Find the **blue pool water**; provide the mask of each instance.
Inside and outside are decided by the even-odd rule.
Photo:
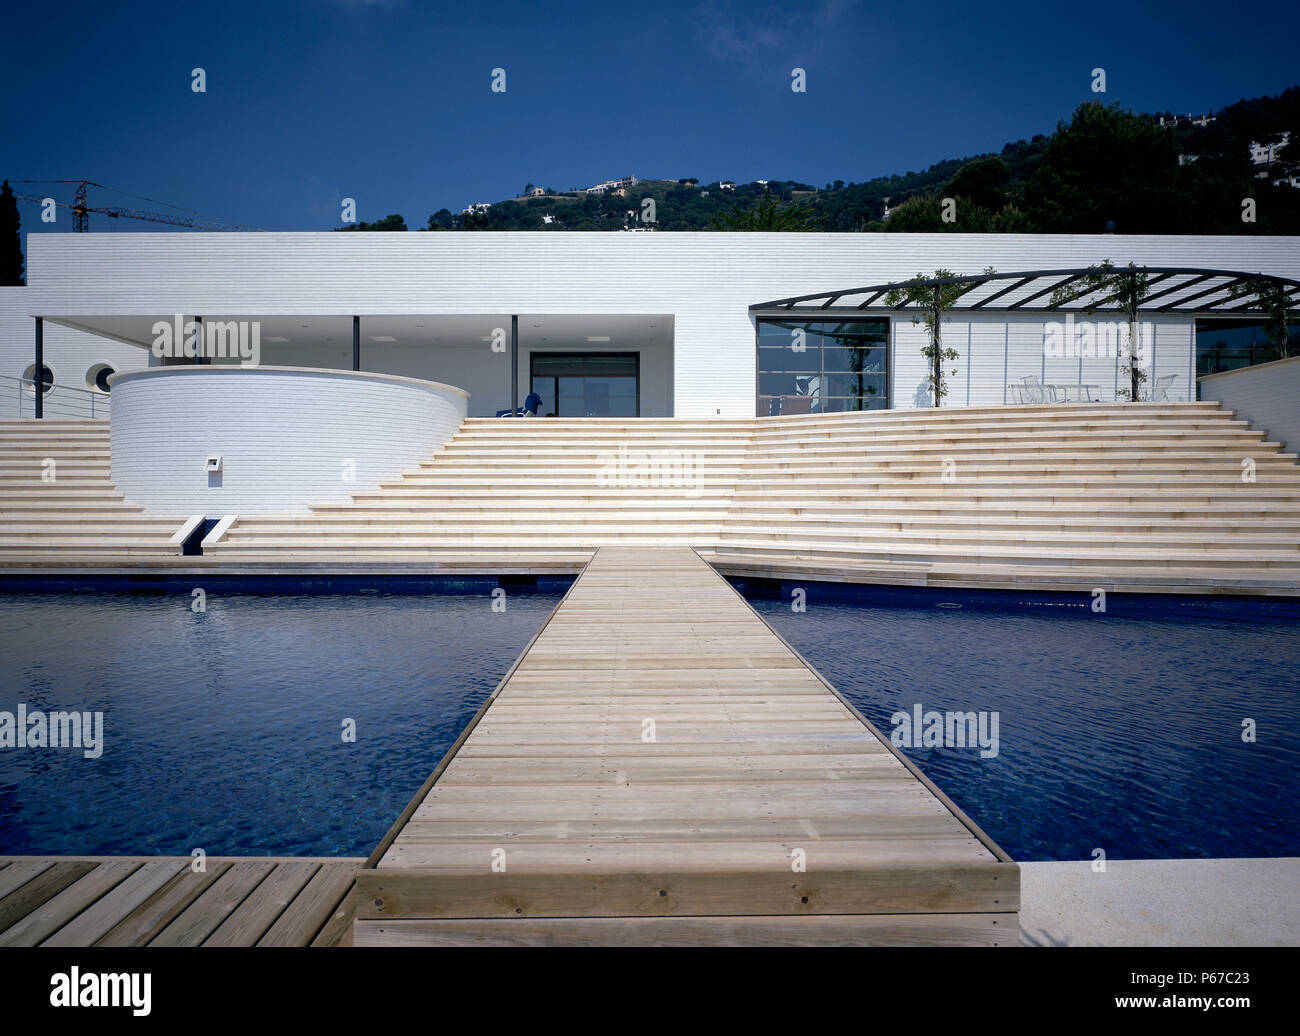
[[[959,594],[919,594],[900,602],[846,604],[835,589],[811,584],[805,613],[793,612],[787,586],[782,600],[750,596],[752,605],[885,735],[892,732],[891,716],[921,703],[926,710],[999,713],[999,752],[983,759],[977,750],[943,747],[904,749],[909,757],[1013,858],[1023,861],[1089,859],[1097,847],[1115,859],[1300,856],[1300,813],[1293,807],[1300,790],[1300,622],[1093,614],[1086,604],[993,608]],[[1242,742],[1242,720],[1256,721],[1257,742]]]
[[[0,595],[0,708],[103,710],[105,749],[97,760],[70,749],[0,749],[0,854],[188,854],[198,846],[209,854],[368,855],[554,607],[559,595],[509,591],[505,613],[491,611],[489,594],[253,596],[209,595],[206,613],[193,613],[189,594],[150,596],[105,593]],[[343,718],[356,720],[356,743],[342,741]]]
[[[0,708],[103,710],[106,751],[93,761],[72,750],[0,749],[0,853],[187,854],[197,846],[211,854],[368,855],[550,611],[559,595],[511,588],[506,613],[492,613],[487,585],[471,593],[211,594],[204,614],[191,612],[189,594],[0,593]],[[807,612],[752,592],[750,602],[886,734],[898,710],[997,711],[999,754],[986,760],[968,748],[907,749],[909,756],[1013,857],[1021,860],[1086,859],[1099,847],[1112,858],[1300,855],[1300,817],[1293,808],[1300,783],[1300,621],[1241,621],[1191,608],[1178,618],[1130,615],[1117,599],[1106,616],[1056,599],[991,602],[971,595],[877,594],[867,603],[846,602],[843,589],[809,584]],[[357,743],[340,738],[345,716],[357,721]],[[1241,720],[1257,723],[1258,742],[1241,741]]]

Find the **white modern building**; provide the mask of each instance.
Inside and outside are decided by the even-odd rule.
[[[958,355],[946,364],[949,406],[1053,401],[1113,401],[1123,395],[1122,351],[1109,336],[1122,316],[1105,308],[1093,314],[1053,305],[1053,289],[1075,286],[1071,272],[1107,261],[1147,267],[1152,284],[1141,313],[1146,385],[1159,401],[1195,399],[1196,376],[1264,360],[1260,317],[1233,297],[1248,275],[1300,279],[1300,239],[1276,237],[757,233],[563,234],[540,233],[229,233],[31,234],[28,239],[29,287],[0,289],[1,391],[13,416],[25,399],[17,379],[34,377],[38,323],[50,415],[108,402],[111,373],[196,360],[154,355],[159,325],[198,321],[221,334],[241,323],[255,328],[260,366],[369,372],[438,382],[466,391],[470,417],[508,412],[532,390],[541,395],[543,416],[741,417],[931,406],[925,330],[910,310],[890,307],[884,286],[943,269],[974,278],[991,266],[997,273],[962,296],[942,326],[943,342]],[[205,362],[240,363],[237,355]]]

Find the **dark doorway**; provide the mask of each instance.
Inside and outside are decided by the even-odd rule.
[[[592,352],[570,353],[532,352],[530,356],[530,389],[543,397],[539,415],[554,414],[561,417],[639,417],[639,352],[603,353]]]

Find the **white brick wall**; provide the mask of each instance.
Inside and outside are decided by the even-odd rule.
[[[78,392],[66,393],[67,388],[86,390],[88,373],[99,364],[106,363],[118,372],[148,367],[148,352],[142,348],[55,324],[47,320],[44,325],[44,361],[54,375],[55,385],[52,395],[47,397],[50,416],[89,416],[88,397]],[[34,360],[34,321],[30,304],[33,292],[23,287],[0,287],[0,376],[0,420],[18,417],[16,388],[7,378],[20,378]],[[23,416],[32,416],[29,398],[23,408]]]
[[[1300,356],[1236,370],[1205,376],[1200,380],[1202,400],[1217,400],[1258,429],[1266,431],[1270,440],[1282,442],[1287,452],[1300,453]]]
[[[40,234],[29,237],[29,268],[37,272],[29,301],[32,313],[99,316],[182,313],[339,315],[404,314],[572,314],[661,313],[675,316],[673,411],[677,416],[752,416],[754,411],[754,326],[747,307],[768,300],[899,279],[944,267],[962,273],[1084,266],[1102,261],[1246,270],[1300,277],[1300,239],[1292,237],[900,234],[600,233],[509,233]],[[894,403],[904,407],[916,396],[919,338],[907,319],[896,322]],[[1041,319],[1011,315],[1011,376],[1043,372]],[[971,403],[1001,402],[1002,356],[990,327],[991,348],[971,371]],[[1166,355],[1162,337],[1160,364],[1184,365],[1189,356]],[[964,349],[965,329],[954,322],[950,334]],[[1176,383],[1170,398],[1186,398],[1188,385]]]
[[[155,512],[207,515],[304,512],[310,504],[348,501],[350,494],[368,490],[414,466],[451,437],[465,418],[465,394],[437,385],[373,374],[274,368],[193,367],[181,365],[121,376],[113,385],[112,477],[127,499]],[[203,461],[211,453],[225,458],[219,485],[211,485]],[[355,464],[355,482],[344,482],[344,461]]]

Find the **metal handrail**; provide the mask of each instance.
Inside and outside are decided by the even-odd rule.
[[[42,401],[42,412],[47,415],[55,414],[59,416],[86,417],[93,419],[108,419],[111,415],[111,396],[102,392],[55,384],[45,391]],[[35,399],[36,379],[0,375],[0,382],[12,384],[15,390],[18,418],[35,417]]]

